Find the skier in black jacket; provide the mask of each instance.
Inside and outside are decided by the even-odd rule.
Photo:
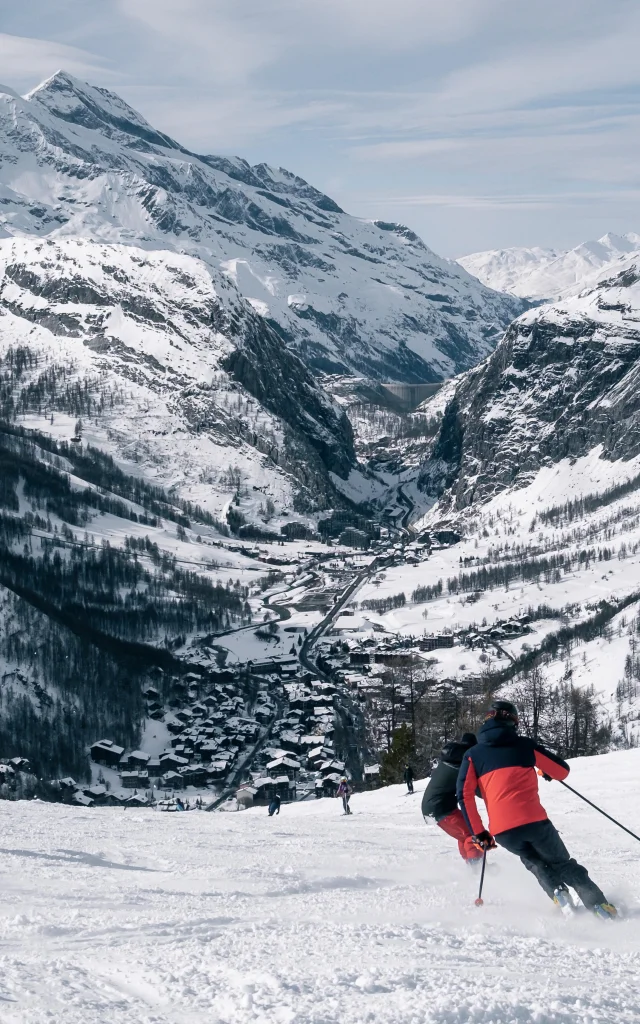
[[[432,817],[441,829],[457,841],[460,854],[467,863],[475,861],[483,856],[483,851],[474,844],[471,832],[458,806],[456,796],[456,786],[459,769],[465,754],[470,748],[476,745],[476,736],[471,733],[465,733],[459,741],[449,741],[442,750],[439,761],[432,772],[430,780],[424,792],[422,803],[422,813],[425,818]]]
[[[413,794],[414,790],[414,772],[411,766],[407,764],[404,771],[403,777],[408,789],[408,794]]]

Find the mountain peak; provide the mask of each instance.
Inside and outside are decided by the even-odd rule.
[[[115,93],[102,87],[93,86],[80,80],[63,70],[59,70],[24,96],[26,100],[44,106],[51,114],[68,122],[92,130],[97,130],[111,134],[114,129],[129,136],[133,136],[139,145],[140,141],[166,149],[180,149],[177,143],[152,127],[142,116]]]

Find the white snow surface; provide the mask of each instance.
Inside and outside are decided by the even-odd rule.
[[[617,922],[601,922],[586,912],[564,919],[516,858],[501,850],[490,853],[482,909],[474,907],[479,876],[460,861],[455,843],[420,815],[421,782],[411,798],[401,786],[352,797],[353,816],[345,818],[336,799],[285,805],[274,820],[261,808],[233,814],[165,814],[149,811],[74,808],[30,802],[0,804],[2,842],[0,1018],[4,1024],[414,1024],[628,1024],[640,1020],[640,928],[640,846],[559,785],[541,783],[543,802],[567,845],[625,916]],[[637,792],[640,750],[575,760],[569,782],[636,831],[640,831],[640,802]]]
[[[497,290],[536,300],[549,300],[581,290],[599,270],[640,249],[640,235],[632,232],[621,235],[608,233],[596,241],[587,241],[568,251],[561,251],[536,247],[515,247],[474,253],[460,258],[457,262],[486,285]]]

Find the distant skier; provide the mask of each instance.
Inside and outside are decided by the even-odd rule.
[[[562,908],[572,907],[567,887],[571,885],[587,908],[602,918],[615,918],[617,911],[589,876],[587,870],[572,859],[540,802],[535,768],[547,780],[564,780],[569,774],[569,764],[529,738],[518,735],[518,709],[508,701],[496,700],[492,704],[478,735],[478,744],[464,755],[458,778],[457,794],[464,817],[480,849],[492,849],[496,843],[520,857],[524,866],[534,874],[544,891]],[[485,829],[477,809],[475,798],[477,788],[485,802],[489,818],[489,830]]]
[[[281,798],[280,796],[276,794],[269,805],[268,809],[268,813],[271,818],[275,814],[279,815],[280,812]]]
[[[349,806],[349,802],[352,790],[346,777],[343,777],[338,788],[336,795],[342,798],[344,812],[347,816],[352,813]]]
[[[413,794],[414,790],[414,771],[408,763],[405,767],[403,777],[408,789],[408,794]]]
[[[466,862],[471,863],[482,857],[482,852],[473,841],[472,834],[457,804],[456,795],[456,786],[459,770],[464,754],[477,743],[473,733],[465,733],[459,741],[451,741],[445,745],[423,795],[422,804],[423,817],[432,817],[445,833],[458,841],[459,854]]]

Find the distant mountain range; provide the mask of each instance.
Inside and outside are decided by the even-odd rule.
[[[291,172],[234,158],[194,154],[153,127],[114,93],[88,85],[61,71],[23,98],[8,88],[0,89],[0,234],[54,239],[79,237],[87,241],[180,251],[203,261],[226,310],[237,309],[241,297],[313,371],[355,373],[382,380],[435,381],[468,368],[492,350],[505,327],[523,308],[520,302],[486,288],[454,262],[438,257],[410,229],[394,223],[363,221],[347,214],[332,200]]]
[[[460,258],[458,263],[487,286],[497,290],[532,300],[552,300],[564,294],[575,293],[588,286],[599,270],[633,252],[640,250],[640,235],[631,232],[621,236],[609,232],[596,241],[585,242],[568,251],[561,251],[536,247],[531,248],[517,247],[479,252]]]

